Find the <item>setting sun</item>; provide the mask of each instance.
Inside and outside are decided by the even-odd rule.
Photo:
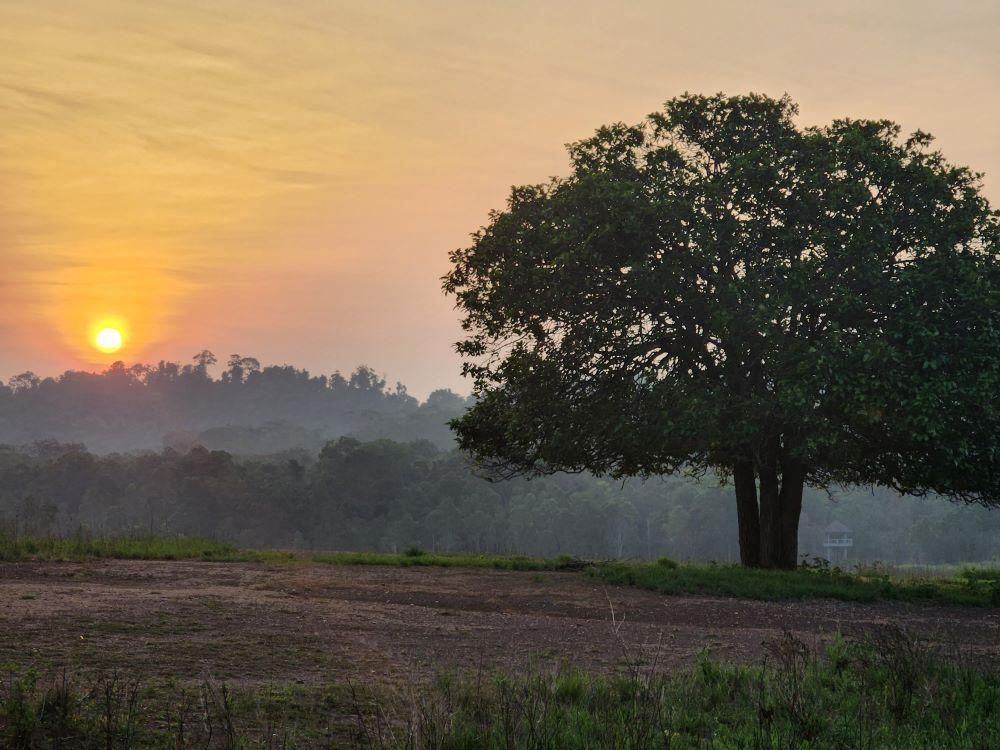
[[[111,327],[106,327],[97,332],[95,339],[95,345],[101,352],[108,353],[112,353],[117,351],[123,346],[123,337],[120,331]]]

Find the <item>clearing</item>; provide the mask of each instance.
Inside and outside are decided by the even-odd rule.
[[[341,682],[348,679],[374,683],[413,683],[439,672],[501,668],[513,670],[568,662],[586,669],[610,671],[641,652],[647,662],[669,669],[690,664],[703,649],[724,661],[752,662],[762,657],[761,643],[788,631],[817,646],[837,632],[854,636],[879,623],[895,623],[919,638],[978,659],[1000,663],[1000,607],[964,608],[897,602],[856,603],[827,600],[771,602],[691,596],[669,596],[605,584],[596,578],[574,572],[520,572],[450,568],[168,561],[97,560],[81,562],[24,562],[0,564],[0,662],[81,669],[125,669],[144,677],[226,680],[243,684]]]

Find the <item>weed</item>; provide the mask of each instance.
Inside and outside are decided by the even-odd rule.
[[[881,626],[853,641],[837,638],[823,651],[786,634],[765,644],[766,659],[756,666],[725,665],[703,653],[692,668],[664,674],[653,659],[628,658],[618,674],[592,674],[566,665],[521,673],[442,675],[430,682],[392,690],[365,684],[305,687],[286,684],[238,687],[206,681],[195,687],[178,681],[146,682],[124,671],[71,677],[62,671],[46,683],[33,668],[8,674],[0,690],[0,743],[15,750],[55,747],[122,750],[129,748],[239,748],[267,750],[344,747],[380,750],[579,748],[656,748],[837,749],[846,747],[897,750],[919,747],[944,747],[961,750],[1000,746],[1000,674],[983,666],[941,656],[893,626]],[[620,649],[634,656],[633,648],[618,636],[622,620],[616,613],[611,624]]]
[[[506,674],[440,682],[403,700],[385,700],[376,707],[357,705],[367,747],[389,750],[400,748],[633,748],[745,748],[753,750],[784,748],[838,749],[845,747],[895,749],[919,747],[988,748],[1000,741],[1000,675],[942,661],[900,631],[881,630],[858,642],[836,641],[822,654],[788,634],[766,645],[767,660],[757,667],[723,665],[702,654],[693,669],[667,675],[652,669],[629,668],[617,675],[593,675],[569,668],[514,677]],[[404,707],[394,724],[391,707]],[[885,646],[892,653],[884,658],[876,652]]]

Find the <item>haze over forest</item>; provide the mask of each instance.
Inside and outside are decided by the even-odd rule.
[[[234,356],[218,364],[204,351],[187,364],[164,362],[150,366],[116,364],[101,373],[72,371],[53,379],[22,373],[0,386],[0,465],[0,523],[15,533],[140,532],[199,534],[251,546],[398,551],[413,546],[439,550],[614,557],[669,557],[730,562],[738,559],[730,492],[712,477],[618,481],[581,474],[487,482],[457,449],[447,421],[462,413],[470,401],[442,388],[421,402],[364,365],[347,374],[316,375],[290,366],[261,366],[255,358]],[[852,562],[937,563],[995,559],[1000,553],[1000,515],[981,508],[899,496],[885,489],[806,493],[799,539],[803,555],[822,556],[823,529],[835,520],[857,530]]]
[[[288,365],[261,366],[255,358],[233,355],[216,369],[214,354],[204,351],[187,364],[160,361],[157,365],[130,365],[118,362],[101,373],[70,371],[57,378],[41,378],[29,371],[13,377],[0,390],[0,442],[18,444],[50,439],[80,444],[97,453],[169,447],[185,451],[196,444],[240,454],[267,454],[296,449],[318,451],[329,439],[347,435],[363,439],[429,440],[442,449],[453,446],[453,438],[446,422],[462,413],[468,401],[446,389],[434,390],[421,404],[400,382],[390,386],[374,369],[363,365],[346,374],[317,375]]]

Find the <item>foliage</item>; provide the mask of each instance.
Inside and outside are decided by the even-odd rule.
[[[722,95],[677,97],[637,126],[611,125],[569,148],[572,172],[545,184],[515,187],[504,210],[494,212],[468,248],[456,250],[444,286],[461,308],[466,338],[458,345],[478,401],[454,423],[461,445],[501,476],[587,470],[618,477],[710,470],[735,476],[743,563],[794,568],[802,485],[877,484],[915,495],[933,492],[970,503],[1000,504],[1000,227],[982,192],[978,174],[947,162],[923,132],[902,138],[899,126],[889,121],[838,120],[822,128],[799,129],[791,100]]]

